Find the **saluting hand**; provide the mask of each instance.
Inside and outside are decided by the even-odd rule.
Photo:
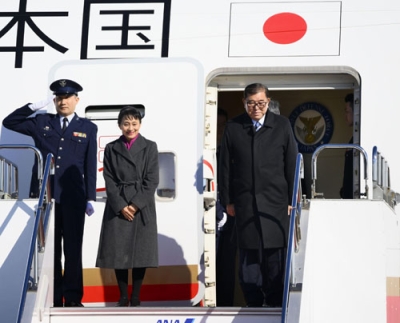
[[[43,100],[33,103],[29,104],[29,107],[34,111],[36,111],[45,107],[50,104],[54,100],[55,96],[53,95],[52,95],[47,98]]]

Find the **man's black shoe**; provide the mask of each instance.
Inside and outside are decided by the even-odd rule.
[[[73,301],[69,301],[71,302],[65,302],[64,307],[84,307],[84,305],[82,303]]]

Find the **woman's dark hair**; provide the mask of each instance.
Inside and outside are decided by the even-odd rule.
[[[124,106],[120,111],[118,117],[118,125],[120,125],[125,117],[130,116],[137,120],[141,123],[142,117],[141,113],[135,108],[131,106]]]

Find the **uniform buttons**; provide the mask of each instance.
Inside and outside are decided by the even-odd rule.
[[[59,168],[61,166],[57,165],[56,164],[56,168]]]
[[[59,147],[59,150],[62,150],[62,147]]]
[[[61,138],[61,141],[64,141],[64,138]]]
[[[59,159],[61,159],[61,156],[56,157]]]

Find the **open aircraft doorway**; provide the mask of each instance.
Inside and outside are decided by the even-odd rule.
[[[210,79],[209,86],[218,88],[217,107],[226,111],[230,119],[244,112],[244,108],[242,103],[243,91],[246,85],[253,83],[262,83],[268,87],[272,100],[279,103],[280,114],[290,119],[297,140],[299,144],[299,150],[303,155],[305,167],[304,171],[303,192],[309,198],[311,194],[311,155],[320,144],[337,143],[347,144],[353,136],[353,144],[360,144],[360,78],[357,72],[349,68],[324,69],[320,67],[304,68],[297,72],[295,68],[280,69],[278,73],[272,69],[254,72],[249,69],[246,73],[242,72],[222,70],[215,71],[215,77]],[[342,185],[345,151],[341,149],[323,151],[320,156],[318,166],[318,190],[324,192],[324,197],[332,199],[340,198],[340,189]],[[345,114],[345,96],[353,93],[354,99],[353,128],[347,124]],[[304,112],[308,115],[317,115],[320,120],[314,125],[305,125],[297,118]],[[359,158],[355,155],[354,162],[354,173],[359,175]],[[354,179],[354,191],[358,191],[360,183],[358,175]]]

